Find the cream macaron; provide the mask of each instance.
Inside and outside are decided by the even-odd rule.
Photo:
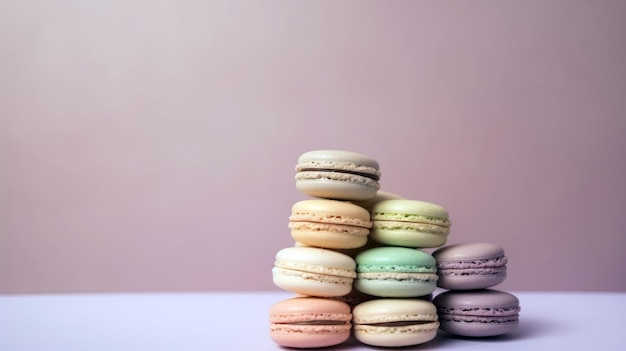
[[[367,345],[385,347],[398,347],[422,344],[435,338],[439,327],[437,312],[435,305],[429,301],[417,299],[375,299],[357,305],[353,310],[353,325],[354,335],[357,340]]]
[[[304,194],[315,197],[342,200],[366,200],[374,197],[380,187],[379,183],[380,173],[378,162],[370,157],[359,153],[341,150],[316,150],[307,152],[301,155],[295,168],[296,172],[296,188]]]
[[[305,245],[335,249],[349,249],[361,247],[366,244],[372,224],[370,220],[370,213],[365,209],[349,202],[323,199],[314,199],[297,202],[292,207],[292,213],[289,219],[289,226],[293,239]]]
[[[288,247],[277,252],[272,273],[275,285],[285,290],[309,296],[330,297],[344,296],[350,293],[356,273],[356,263],[353,258],[342,253],[327,249],[311,247]]]

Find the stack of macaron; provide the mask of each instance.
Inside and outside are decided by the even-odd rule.
[[[513,330],[518,326],[520,306],[518,298],[511,293],[504,291],[489,289],[505,281],[506,273],[507,257],[502,247],[496,244],[478,242],[450,245],[438,249],[432,253],[437,262],[437,269],[439,277],[438,287],[449,290],[435,296],[433,302],[437,308],[441,329],[453,335],[472,337],[481,337],[501,335]]]
[[[296,293],[295,297],[275,304],[270,310],[271,337],[278,345],[301,348],[332,346],[346,341],[352,332],[357,340],[367,345],[389,347],[416,345],[435,339],[439,325],[436,307],[430,300],[439,278],[435,258],[421,249],[439,247],[445,244],[450,230],[449,213],[442,207],[428,202],[405,199],[397,195],[380,191],[380,171],[378,162],[363,154],[338,150],[318,150],[301,154],[296,167],[296,189],[312,198],[293,204],[288,226],[296,245],[278,251],[272,271],[275,286]]]

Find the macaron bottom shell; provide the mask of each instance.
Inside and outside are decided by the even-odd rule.
[[[355,181],[351,179],[332,179],[320,177],[319,179],[298,179],[296,182],[296,189],[306,195],[319,198],[341,200],[353,200],[358,201],[371,199],[375,197],[378,190],[378,183],[370,184],[363,182]]]
[[[277,327],[273,325],[270,334],[271,338],[276,344],[287,347],[298,348],[317,348],[338,345],[348,340],[351,333],[351,327],[323,326],[287,326]]]
[[[418,280],[405,277],[406,274],[396,273],[396,279],[375,279],[379,273],[358,273],[357,278],[354,283],[355,288],[360,292],[374,296],[381,297],[397,297],[401,298],[412,297],[417,297],[431,294],[436,288],[436,279],[430,280]]]
[[[519,324],[519,320],[508,320],[502,319],[500,322],[493,318],[485,319],[480,320],[476,318],[471,318],[440,316],[440,329],[448,333],[459,336],[474,337],[488,337],[502,335],[511,332],[517,328]]]
[[[357,236],[353,235],[320,231],[298,231],[292,230],[291,235],[294,240],[308,246],[319,247],[340,250],[362,248],[368,241],[367,235],[363,236]]]
[[[444,245],[447,241],[448,236],[444,234],[425,232],[411,231],[387,229],[381,229],[377,228],[371,231],[370,237],[374,240],[382,244],[393,246],[420,248],[432,248]]]
[[[452,290],[471,290],[489,288],[502,283],[506,278],[506,274],[471,274],[454,276],[450,275],[445,275],[441,271],[437,285],[442,288]]]
[[[348,295],[352,289],[353,279],[348,277],[343,277],[285,269],[275,267],[272,269],[273,277],[273,281],[276,286],[285,290],[305,295],[324,297],[336,297]]]
[[[361,343],[373,346],[384,347],[400,347],[423,344],[434,339],[437,334],[438,322],[432,322],[427,324],[404,326],[377,326],[359,325],[354,327],[354,337]]]

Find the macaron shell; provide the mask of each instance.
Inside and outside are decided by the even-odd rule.
[[[353,323],[358,324],[364,324],[387,323],[407,321],[437,321],[438,319],[436,306],[431,302],[426,301],[419,299],[377,299],[361,303],[353,310]]]
[[[445,246],[436,250],[433,255],[437,260],[439,262],[448,262],[469,261],[479,259],[487,259],[502,256],[505,254],[502,247],[494,243],[478,242],[474,242],[470,243],[463,243]]]
[[[291,230],[291,235],[294,240],[303,244],[316,247],[334,249],[353,249],[363,247],[367,242],[367,238],[369,234],[369,230],[361,228],[359,229],[350,226],[332,225],[306,224],[298,223],[290,226]]]
[[[417,200],[405,199],[392,199],[381,201],[375,204],[372,209],[372,219],[379,220],[417,221],[448,226],[450,225],[448,211],[442,206],[432,203]]]
[[[354,282],[354,287],[358,290],[366,294],[379,297],[389,297],[406,298],[424,296],[432,293],[436,288],[437,275],[433,274],[389,273],[358,273],[357,279]]]
[[[327,169],[338,170],[356,173],[370,174],[375,178],[380,178],[379,163],[372,158],[366,155],[356,152],[341,150],[314,150],[302,154],[298,159],[298,163],[295,171],[300,172],[307,169]]]
[[[331,299],[316,297],[306,297],[296,297],[281,301],[276,303],[270,308],[269,315],[270,322],[282,324],[299,323],[320,321],[339,322],[344,322],[349,323],[352,319],[350,306],[344,302]]]
[[[430,248],[442,246],[447,242],[449,232],[449,228],[445,228],[433,225],[417,223],[405,222],[375,221],[373,227],[370,232],[370,236],[373,240],[386,245],[417,248]]]
[[[331,275],[303,272],[296,270],[282,269],[275,266],[272,270],[273,281],[276,286],[282,289],[296,293],[310,296],[329,297],[337,297],[347,295],[352,289],[354,278],[340,277]]]
[[[351,257],[336,251],[311,247],[290,247],[279,250],[275,257],[275,266],[278,267],[306,272],[337,276],[353,278],[356,276],[356,262]]]
[[[309,196],[321,198],[343,200],[365,200],[374,197],[379,187],[379,183],[365,177],[350,174],[330,172],[305,172],[296,174],[296,189],[302,193]]]
[[[371,228],[372,224],[370,218],[370,213],[364,208],[349,202],[324,199],[301,200],[292,206],[292,211],[289,220],[297,222],[311,222],[347,225],[366,228]]]
[[[440,272],[439,278],[437,282],[437,286],[444,289],[457,290],[472,290],[488,288],[495,286],[503,282],[506,278],[506,273],[502,274],[497,273],[485,274],[473,274],[452,276],[450,275],[444,275]]]
[[[434,339],[437,334],[438,322],[434,322],[424,325],[415,325],[402,327],[388,328],[375,328],[368,326],[354,326],[354,335],[357,340],[364,344],[382,347],[399,347],[423,344]]]
[[[355,259],[358,266],[359,271],[381,271],[404,272],[421,272],[436,273],[436,261],[432,255],[420,250],[411,248],[382,246],[366,250],[358,254]]]

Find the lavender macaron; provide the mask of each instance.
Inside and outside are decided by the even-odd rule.
[[[439,277],[437,284],[441,288],[453,290],[468,290],[489,288],[501,283],[505,280],[507,268],[506,265],[508,260],[502,247],[496,244],[490,243],[467,243],[446,246],[438,249],[432,254],[436,261],[437,269],[437,273]]]
[[[473,337],[483,337],[494,336],[508,333],[516,329],[519,323],[519,317],[520,307],[518,298],[510,293],[497,290],[482,289],[467,291],[447,291],[436,296],[433,300],[439,317],[440,329],[453,335]]]

